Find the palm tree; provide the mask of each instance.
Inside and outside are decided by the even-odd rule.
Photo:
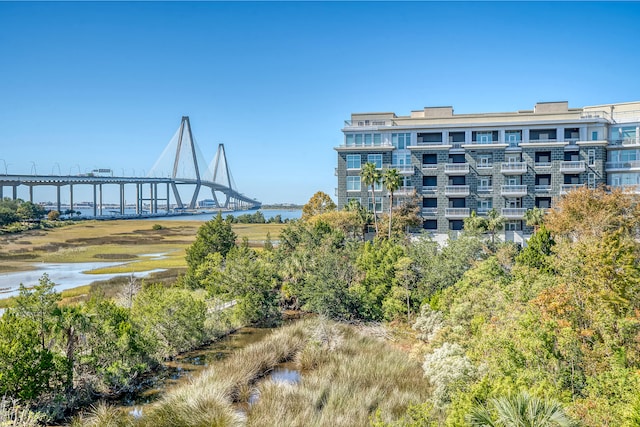
[[[489,400],[492,410],[484,406],[475,406],[466,418],[473,427],[517,427],[521,426],[530,427],[568,427],[576,425],[565,413],[561,404],[554,400],[540,399],[524,391],[516,395]]]
[[[393,168],[394,169],[388,169],[382,177],[384,185],[389,192],[390,196],[389,213],[389,229],[388,238],[391,239],[392,220],[393,198],[393,193],[400,187],[401,183],[401,178],[399,174],[397,169]]]
[[[533,226],[534,230],[534,234],[538,230],[539,226],[543,223],[544,219],[545,212],[543,209],[536,207],[526,210],[524,216],[525,221],[527,226]]]
[[[495,208],[493,208],[487,212],[486,225],[486,230],[490,233],[492,240],[492,245],[495,244],[495,234],[499,231],[503,229],[504,225],[504,219]]]
[[[377,236],[378,232],[378,228],[376,211],[375,190],[375,185],[380,183],[381,179],[381,173],[377,168],[375,163],[368,162],[362,167],[361,174],[362,180],[365,186],[370,186],[371,190],[371,194],[373,207],[373,214],[375,227]]]

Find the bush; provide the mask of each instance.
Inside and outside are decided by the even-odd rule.
[[[159,224],[155,224],[152,226],[152,230],[156,231],[164,229],[163,228],[163,226]]]

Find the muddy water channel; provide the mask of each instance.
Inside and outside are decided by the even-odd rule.
[[[166,393],[174,388],[187,383],[211,365],[224,359],[234,352],[261,340],[275,329],[271,328],[259,328],[245,327],[219,340],[195,350],[184,353],[167,362],[146,381],[142,385],[140,391],[124,395],[109,403],[128,413],[137,416],[143,416],[148,406],[159,399]],[[296,383],[300,381],[300,373],[292,363],[283,363],[271,371],[265,379],[280,382]],[[249,400],[250,404],[255,402],[260,397],[255,393]]]

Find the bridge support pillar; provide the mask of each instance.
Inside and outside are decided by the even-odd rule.
[[[73,211],[74,209],[73,190],[73,184],[69,184],[70,204],[70,208],[69,206],[70,211]],[[70,214],[73,215],[73,212]]]
[[[3,192],[3,188],[4,188],[1,184],[0,187],[0,201],[4,199]]]
[[[103,199],[102,184],[99,184],[99,215],[102,216],[103,216]]]
[[[170,185],[167,181],[166,188],[166,210],[167,214],[170,213]],[[1,196],[0,198],[1,200]]]
[[[136,183],[136,214],[139,215],[141,214],[141,192],[140,183]]]
[[[33,203],[33,187],[31,184],[29,187],[29,201]]]
[[[123,215],[124,215],[125,211],[125,204],[124,189],[124,185],[122,182],[120,185],[120,214]]]
[[[56,198],[57,206],[57,210],[59,214],[61,210],[61,194],[60,196],[61,189],[60,185],[58,185],[56,186],[56,190],[57,200]]]
[[[12,193],[13,199],[13,200],[17,200],[17,186],[15,185],[14,184]]]
[[[154,213],[154,209],[153,198],[154,200],[153,184],[151,183],[149,183],[149,189],[150,193],[149,200],[149,210],[150,214],[153,214]]]
[[[158,188],[157,183],[154,183],[153,186],[153,195],[154,213],[156,213],[157,215],[158,209]]]
[[[96,184],[93,184],[93,216],[96,217],[97,217],[97,201],[96,192],[97,188]]]

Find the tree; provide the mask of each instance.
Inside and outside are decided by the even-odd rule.
[[[565,413],[561,404],[554,400],[541,399],[524,392],[516,395],[489,400],[491,409],[481,405],[474,407],[468,418],[469,423],[474,427],[568,427],[576,425]]]
[[[54,315],[57,308],[57,302],[61,299],[61,295],[54,290],[55,284],[51,281],[46,273],[40,278],[38,284],[31,289],[26,288],[23,284],[20,284],[18,297],[16,299],[16,309],[18,314],[23,317],[28,318],[35,322],[38,328],[38,333],[40,337],[42,350],[46,348],[45,343],[46,336],[51,333],[56,320]]]
[[[541,225],[540,227],[527,242],[527,246],[520,252],[516,258],[516,261],[521,264],[536,268],[542,271],[548,272],[552,272],[553,270],[549,256],[552,254],[551,250],[555,243],[551,236],[551,235],[544,225]]]
[[[477,215],[475,210],[471,212],[469,217],[464,218],[463,222],[464,224],[464,231],[476,235],[480,235],[486,231],[487,222],[485,218]]]
[[[493,207],[487,214],[486,223],[486,228],[487,232],[491,235],[491,240],[493,245],[495,245],[495,234],[500,231],[504,228],[504,217],[500,216],[499,212]]]
[[[233,231],[231,224],[223,220],[221,213],[218,211],[218,215],[213,219],[207,222],[201,226],[197,233],[196,239],[192,245],[186,251],[186,259],[190,273],[193,273],[200,263],[201,264],[209,253],[216,252],[220,253],[224,258],[230,250],[234,247],[237,236]]]
[[[362,239],[364,240],[366,234],[367,226],[373,220],[372,215],[367,209],[362,206],[358,200],[352,199],[343,209],[349,212],[353,212],[357,215],[355,216],[358,226],[359,224]]]
[[[535,207],[526,211],[525,212],[524,217],[526,225],[534,227],[534,232],[537,231],[539,226],[543,224],[545,212],[542,208]]]
[[[316,215],[321,214],[326,212],[335,211],[337,208],[331,197],[322,191],[318,191],[313,195],[307,203],[303,206],[302,213],[302,220],[307,220],[312,217]]]
[[[401,178],[396,168],[386,170],[382,178],[384,186],[389,192],[390,197],[389,212],[389,225],[388,238],[391,238],[392,219],[393,203],[393,195],[395,191],[400,188],[401,183]]]
[[[373,215],[376,232],[376,236],[379,232],[378,228],[376,211],[375,190],[375,185],[380,183],[381,179],[381,173],[377,168],[375,163],[367,162],[369,163],[364,164],[361,171],[361,175],[362,181],[365,186],[370,186],[371,190],[371,196],[373,209]]]
[[[45,215],[46,211],[42,206],[33,203],[29,201],[18,204],[19,205],[16,212],[20,219],[25,220],[33,220],[42,218]]]
[[[55,221],[59,220],[60,216],[60,212],[56,210],[50,210],[47,215],[47,219],[50,221]]]

